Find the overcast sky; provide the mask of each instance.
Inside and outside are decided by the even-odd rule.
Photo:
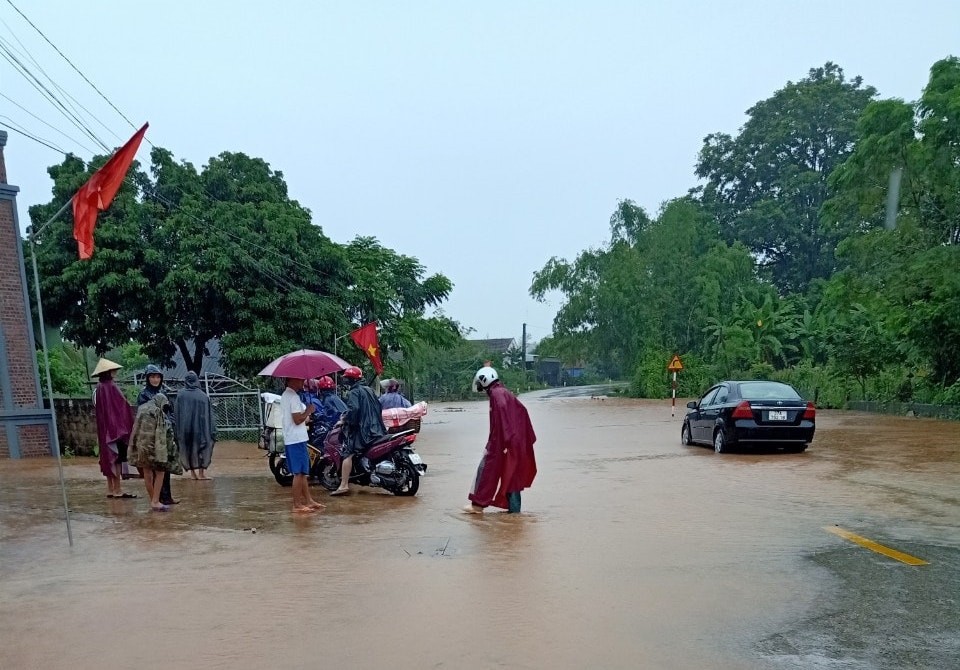
[[[608,220],[619,198],[633,199],[654,215],[661,203],[697,184],[692,170],[704,136],[714,131],[736,132],[748,107],[830,59],[877,88],[882,96],[917,100],[935,60],[960,53],[960,1],[865,0],[629,2],[374,2],[167,0],[163,2],[12,0],[135,125],[150,121],[149,140],[200,166],[221,151],[239,151],[263,158],[284,174],[292,196],[312,211],[314,221],[337,243],[365,234],[449,277],[456,286],[444,311],[482,337],[520,337],[523,322],[534,340],[548,335],[560,298],[538,304],[527,295],[532,276],[552,255],[569,259],[608,240]],[[20,50],[24,47],[53,80],[108,128],[90,126],[112,147],[123,143],[134,131],[4,0],[0,0],[0,37]],[[95,147],[5,61],[0,59],[0,92],[88,148],[84,149],[0,96],[0,122],[15,121],[35,134],[89,160]],[[50,200],[51,181],[44,170],[61,159],[56,152],[11,132],[6,152],[8,181],[18,186],[21,226],[28,225],[27,206]],[[147,162],[149,145],[138,156]]]

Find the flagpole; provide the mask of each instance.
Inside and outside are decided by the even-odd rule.
[[[341,340],[347,337],[348,335],[339,336],[339,337],[335,335],[334,338],[334,342],[333,351],[334,355],[337,355],[337,343]]]
[[[40,226],[40,228],[35,231],[31,231],[31,242],[45,229],[57,219],[73,202],[73,198],[70,198],[49,220]]]
[[[46,335],[35,249],[36,243],[36,235],[43,229],[51,223],[70,205],[71,199],[49,220],[37,232],[31,231],[30,240],[31,257],[35,292],[44,361],[47,390],[50,404],[52,431],[52,441],[57,460],[69,546],[73,546],[72,530],[70,523],[69,509],[63,471],[58,432]]]

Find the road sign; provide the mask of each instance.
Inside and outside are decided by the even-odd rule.
[[[678,355],[674,355],[671,360],[667,367],[667,371],[674,372],[680,371],[683,369],[683,365],[679,356]]]

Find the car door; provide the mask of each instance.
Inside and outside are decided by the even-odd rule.
[[[720,399],[726,402],[729,390],[725,384],[720,384],[713,389],[713,393],[709,394],[705,407],[701,408],[700,413],[700,426],[702,431],[699,438],[705,442],[713,442],[713,428],[717,423],[717,417],[720,416],[720,411],[723,406]]]
[[[712,441],[712,423],[707,427],[707,419],[704,414],[709,411],[712,401],[720,387],[712,387],[698,401],[694,417],[690,422],[691,432],[692,438],[696,441]]]

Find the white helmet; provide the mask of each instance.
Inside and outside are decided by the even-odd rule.
[[[489,387],[491,384],[499,379],[498,374],[492,367],[486,366],[479,369],[476,373],[474,379],[474,386],[477,391],[482,391]]]

